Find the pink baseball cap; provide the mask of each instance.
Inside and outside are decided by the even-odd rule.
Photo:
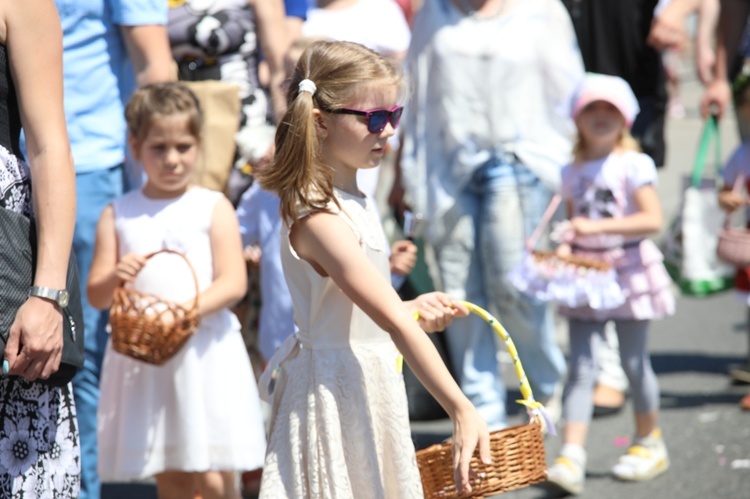
[[[581,110],[589,104],[596,101],[605,101],[615,106],[621,113],[625,119],[627,126],[631,127],[640,110],[637,99],[628,83],[620,77],[593,73],[587,73],[576,93],[572,114],[573,119],[576,119]]]

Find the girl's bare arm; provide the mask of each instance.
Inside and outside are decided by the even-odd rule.
[[[592,220],[585,218],[575,218],[570,222],[577,234],[585,235],[598,234],[617,234],[628,237],[646,236],[656,233],[661,229],[663,221],[662,212],[658,196],[653,185],[649,184],[637,189],[634,196],[638,211],[630,215],[620,218],[609,218],[598,220]]]
[[[235,304],[245,295],[247,288],[246,264],[243,255],[243,248],[236,214],[230,202],[223,196],[216,205],[212,217],[210,236],[213,261],[213,281],[209,288],[202,292],[199,297],[199,315],[208,315]]]

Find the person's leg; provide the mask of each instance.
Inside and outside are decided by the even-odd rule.
[[[648,333],[650,321],[636,320],[618,320],[616,324],[619,342],[622,365],[629,380],[635,415],[635,435],[632,446],[613,469],[614,476],[624,480],[648,480],[665,471],[669,465],[668,454],[657,425],[657,419],[659,407],[659,388],[656,376],[651,365],[648,349]]]
[[[106,332],[109,314],[92,308],[86,297],[86,284],[93,255],[96,227],[100,214],[104,207],[123,192],[123,167],[120,166],[108,169],[77,174],[76,178],[77,200],[77,215],[73,246],[79,269],[84,318],[85,364],[73,379],[74,394],[79,428],[81,452],[81,499],[98,499],[100,495],[100,485],[97,469],[97,411],[99,395],[99,382],[104,349],[108,336]]]
[[[498,429],[506,426],[505,389],[498,366],[496,341],[492,330],[479,316],[473,315],[467,318],[454,321],[445,332],[445,338],[454,372],[462,391],[476,407],[491,429]],[[433,244],[435,258],[441,280],[440,287],[455,299],[469,301],[481,307],[487,306],[483,291],[481,265],[476,249],[476,223],[478,212],[478,201],[475,193],[467,189],[459,199],[455,207],[439,223],[444,223],[446,236],[440,241]]]
[[[235,473],[232,471],[209,471],[194,474],[195,483],[202,499],[239,499],[241,497],[236,485]]]
[[[196,490],[196,481],[193,473],[173,471],[166,471],[155,476],[158,499],[194,499]]]
[[[647,344],[650,321],[624,320],[618,320],[616,324],[622,364],[630,384],[636,421],[636,437],[646,437],[656,428],[656,417],[659,407],[659,390],[658,381],[651,365],[650,357]]]
[[[604,338],[597,351],[597,363],[599,367],[594,394],[594,417],[610,415],[618,412],[622,409],[625,399],[624,393],[628,387],[627,377],[622,368],[619,353],[619,345],[613,323],[609,322],[605,328]]]
[[[598,353],[601,344],[605,326],[605,322],[589,321],[583,321],[571,319],[569,323],[569,354],[568,374],[563,397],[563,418],[565,422],[563,433],[563,442],[581,446],[585,444],[587,429],[592,417],[593,409],[593,402],[592,391],[596,380]]]
[[[521,263],[524,256],[526,240],[538,225],[551,197],[550,192],[533,173],[512,157],[500,162],[485,171],[481,186],[483,192],[479,223],[480,258],[484,285],[490,311],[496,313],[516,345],[521,360],[536,398],[546,404],[561,382],[565,367],[564,356],[556,340],[553,312],[548,303],[530,297],[518,291],[507,279],[508,272]]]
[[[601,342],[605,324],[601,322],[569,320],[569,357],[568,376],[563,397],[563,416],[565,423],[563,430],[563,447],[558,458],[548,472],[548,482],[569,493],[578,494],[582,492],[585,480],[586,453],[584,448],[589,424],[591,420],[593,409],[592,389],[595,383],[597,371],[597,347]]]

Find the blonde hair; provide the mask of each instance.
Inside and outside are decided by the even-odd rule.
[[[298,218],[300,209],[312,211],[325,210],[331,201],[339,205],[334,196],[331,167],[323,163],[320,152],[321,146],[313,116],[313,109],[334,110],[342,107],[367,85],[388,85],[401,86],[402,78],[394,65],[374,51],[356,43],[333,41],[318,41],[309,45],[301,55],[291,77],[287,94],[287,109],[277,129],[275,138],[276,150],[274,162],[257,173],[256,177],[264,189],[277,193],[280,199],[280,213],[289,225]],[[299,91],[299,82],[305,79],[311,80],[318,89],[313,93]]]
[[[192,91],[182,84],[172,82],[148,84],[135,91],[125,109],[125,116],[129,135],[139,144],[146,138],[155,117],[168,116],[179,114],[185,114],[188,119],[188,131],[200,142],[203,123],[203,114],[198,99]]]

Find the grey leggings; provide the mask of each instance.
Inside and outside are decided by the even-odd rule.
[[[593,412],[593,389],[597,378],[596,351],[603,340],[605,322],[570,320],[569,322],[569,331],[570,343],[568,380],[564,391],[563,416],[566,421],[589,423]],[[629,381],[635,412],[641,414],[659,410],[659,389],[657,379],[652,367],[647,348],[648,331],[650,322],[642,320],[614,320],[617,333],[622,366]]]

